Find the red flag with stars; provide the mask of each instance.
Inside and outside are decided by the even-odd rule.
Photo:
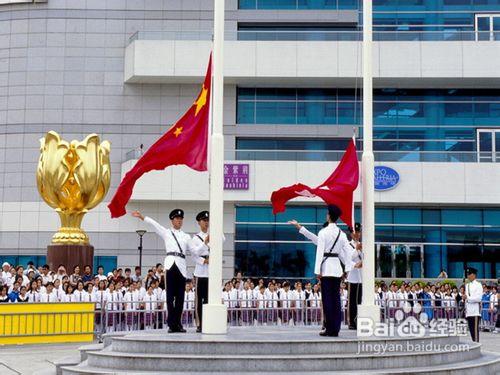
[[[207,154],[209,119],[210,111],[211,71],[212,59],[210,55],[206,76],[200,94],[188,110],[167,132],[150,147],[125,176],[121,182],[112,200],[108,205],[112,218],[123,216],[126,212],[125,207],[131,197],[135,183],[144,174],[153,170],[162,170],[169,166],[176,165],[185,165],[197,171],[207,171]]]
[[[273,192],[271,196],[271,200],[274,214],[284,212],[286,208],[286,203],[290,200],[300,196],[305,197],[318,197],[328,204],[333,204],[338,206],[342,210],[341,218],[349,227],[353,228],[353,194],[358,185],[359,177],[359,166],[357,158],[355,142],[353,138],[349,143],[348,147],[338,166],[323,184],[315,188],[299,183],[291,186],[285,187]]]

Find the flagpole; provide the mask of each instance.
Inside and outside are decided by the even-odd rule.
[[[380,321],[380,308],[375,305],[375,296],[374,292],[375,280],[375,241],[374,214],[375,210],[374,203],[374,165],[373,142],[373,89],[372,62],[373,58],[372,51],[372,0],[363,0],[363,143],[362,166],[362,195],[363,253],[362,280],[362,302],[358,309],[358,330],[360,330],[362,318],[365,318],[367,322],[375,323]]]
[[[210,154],[210,245],[208,304],[203,305],[203,334],[225,334],[227,330],[227,308],[222,302],[222,268],[223,246],[223,179],[224,149],[223,126],[223,54],[224,32],[224,0],[214,0],[214,31],[213,54],[213,90],[212,113],[212,126]]]

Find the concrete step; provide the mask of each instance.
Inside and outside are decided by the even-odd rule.
[[[500,373],[500,356],[492,353],[484,353],[481,357],[473,360],[433,366],[431,367],[409,368],[397,368],[381,370],[364,370],[362,374],[371,375],[400,375],[404,374],[435,375],[494,375]],[[116,370],[90,366],[85,362],[79,365],[63,368],[63,375],[74,375],[79,374],[83,375],[94,374],[104,374],[102,375],[115,374],[142,375],[151,375],[155,374],[162,375],[185,375],[187,372],[178,372],[160,371],[156,370],[152,371],[142,371]],[[353,370],[351,371],[307,371],[307,375],[328,375],[332,374],[343,375],[356,375],[360,374],[360,370]],[[215,374],[224,375],[234,375],[234,372],[204,371],[195,373],[198,375],[211,375]],[[245,372],[245,375],[272,375],[277,372],[260,372]],[[290,371],[291,374],[303,374],[303,371]]]
[[[80,352],[80,362],[86,361],[87,357],[87,353],[90,351],[98,351],[104,349],[104,343],[92,343],[94,344],[90,344],[79,347],[78,349]]]
[[[348,338],[322,338],[316,335],[311,338],[292,339],[287,341],[280,339],[271,339],[267,341],[257,340],[251,338],[245,339],[233,339],[225,337],[204,337],[200,340],[199,335],[191,334],[175,337],[168,335],[156,337],[152,340],[151,335],[143,335],[139,334],[119,337],[114,338],[110,346],[113,352],[130,353],[140,353],[179,354],[192,353],[209,355],[228,354],[240,354],[245,356],[275,354],[273,355],[290,354],[300,355],[302,353],[327,354],[357,353],[361,349],[363,353],[378,352],[381,348],[398,347],[396,351],[421,351],[430,345],[442,347],[448,344],[459,344],[459,336],[450,336],[402,339],[398,338],[384,338],[359,341]]]
[[[471,344],[469,351],[462,352],[443,350],[432,352],[393,352],[382,354],[303,354],[258,355],[257,359],[254,355],[234,355],[230,354],[208,355],[196,354],[192,351],[187,354],[130,353],[114,352],[108,349],[98,352],[88,352],[88,365],[94,367],[133,371],[150,371],[167,368],[173,371],[198,372],[202,371],[251,372],[261,371],[266,372],[278,371],[292,372],[327,371],[331,369],[344,370],[366,370],[396,368],[404,368],[422,366],[431,366],[454,363],[476,359],[481,356],[480,344]],[[306,353],[314,353],[310,351]]]
[[[67,356],[56,360],[51,363],[55,366],[54,374],[59,375],[63,374],[62,373],[62,367],[67,366],[76,365],[80,363],[81,361],[81,357],[77,354],[69,356]]]

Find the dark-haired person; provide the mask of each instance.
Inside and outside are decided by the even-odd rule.
[[[197,328],[197,332],[202,332],[202,320],[203,304],[208,303],[208,270],[210,250],[209,245],[209,235],[208,231],[209,227],[209,211],[202,211],[196,215],[196,220],[200,228],[200,231],[194,235],[189,243],[189,248],[195,262],[195,269],[193,273],[195,285],[195,319]]]
[[[85,265],[84,268],[84,273],[82,277],[82,280],[84,284],[88,284],[87,283],[92,281],[93,279],[92,271],[90,265]]]
[[[137,266],[136,266],[134,270],[135,271],[134,275],[131,276],[132,281],[135,282],[136,282],[142,279],[141,272],[141,267]]]
[[[51,281],[46,285],[46,289],[45,292],[40,294],[40,302],[47,303],[58,302],[57,295],[55,291],[54,290],[54,285]]]
[[[353,263],[353,267],[347,276],[348,288],[348,307],[349,329],[353,330],[357,330],[357,317],[358,313],[357,309],[359,304],[361,304],[362,294],[362,271],[363,257],[361,239],[361,225],[356,222],[354,229],[350,228],[351,238],[350,244],[352,248],[351,253],[351,262]]]
[[[186,257],[188,250],[188,244],[191,239],[189,235],[182,231],[184,215],[184,211],[180,209],[175,209],[170,212],[171,228],[167,229],[149,217],[145,217],[138,211],[132,212],[132,216],[136,217],[152,226],[157,234],[163,239],[166,251],[165,266],[166,272],[167,306],[168,314],[167,318],[170,333],[179,332],[186,332],[182,325],[181,320],[184,304],[185,285],[187,276]]]
[[[325,316],[325,330],[320,333],[321,336],[326,336],[337,337],[341,326],[341,304],[339,291],[341,279],[343,272],[341,261],[344,263],[346,272],[350,271],[352,267],[350,256],[352,249],[344,232],[335,224],[341,214],[340,208],[334,205],[328,205],[327,221],[329,225],[321,230],[318,234],[318,240],[315,265],[315,273],[317,277],[321,282],[323,308]]]
[[[94,276],[98,277],[99,281],[107,281],[107,278],[105,274],[104,273],[104,267],[101,265],[99,265],[97,269],[97,274]]]
[[[77,265],[73,267],[73,272],[71,276],[70,274],[69,280],[70,284],[75,288],[77,287],[77,283],[81,280],[80,269],[81,268]]]
[[[465,305],[465,314],[472,340],[479,343],[479,322],[481,315],[481,303],[483,292],[482,284],[477,281],[477,271],[475,268],[469,267],[466,271],[468,282],[465,287],[466,292],[463,298]]]
[[[8,297],[7,290],[8,292],[7,286],[0,286],[0,303],[9,303],[11,302],[9,296]]]
[[[29,302],[29,298],[27,294],[27,288],[24,286],[20,288],[20,292],[17,298],[17,301],[15,302],[22,303],[27,303]]]
[[[29,300],[30,303],[33,303],[40,302],[40,294],[38,291],[38,285],[37,281],[33,280],[30,284],[27,293]],[[17,295],[16,298],[17,300]]]
[[[73,294],[74,290],[73,286],[68,282],[64,284],[64,294],[62,297],[61,302],[72,302],[73,298]]]
[[[76,288],[73,292],[71,300],[73,302],[90,302],[90,297],[88,293],[84,288],[84,284],[83,283],[80,279],[77,283],[77,287]]]
[[[41,277],[42,281],[42,285],[46,286],[49,282],[54,282],[53,277],[49,272],[49,266],[46,264],[42,266]]]

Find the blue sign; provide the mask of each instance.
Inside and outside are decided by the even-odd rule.
[[[374,184],[376,191],[382,191],[389,190],[397,186],[400,180],[400,177],[397,171],[389,167],[383,166],[376,166],[374,175],[375,179]]]

